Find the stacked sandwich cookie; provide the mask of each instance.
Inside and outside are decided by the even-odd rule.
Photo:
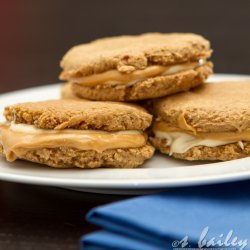
[[[193,34],[181,34],[175,33],[171,34],[150,33],[136,36],[124,36],[100,39],[90,43],[76,46],[69,50],[63,58],[61,62],[62,72],[59,79],[68,81],[75,96],[91,100],[112,101],[134,101],[161,97],[179,92],[188,90],[203,83],[212,72],[212,63],[208,60],[211,55],[211,50],[209,42],[201,36]]]
[[[152,116],[146,112],[143,108],[132,105],[118,103],[104,102],[85,102],[74,100],[55,100],[51,101],[18,104],[6,107],[4,112],[7,122],[1,126],[1,142],[5,156],[9,162],[17,159],[21,159],[44,164],[54,167],[63,168],[77,167],[82,168],[114,167],[119,168],[131,168],[139,166],[146,160],[152,157],[154,149],[148,142],[145,131],[151,124]]]
[[[250,156],[250,81],[243,81],[237,82],[208,83],[184,93],[177,94],[167,98],[164,98],[154,101],[153,111],[156,118],[153,125],[153,131],[154,135],[152,139],[153,145],[162,152],[177,158],[189,160],[230,160]]]
[[[206,79],[213,73],[213,64],[209,61],[212,52],[209,41],[199,35],[175,33],[171,34],[149,33],[135,36],[123,36],[99,39],[89,43],[76,46],[69,50],[61,61],[62,71],[59,78],[66,81],[61,88],[61,100],[55,100],[33,103],[24,103],[6,107],[4,114],[6,118],[6,123],[0,126],[0,150],[8,161],[22,159],[59,168],[69,168],[73,167],[86,168],[111,167],[122,168],[133,168],[141,165],[153,156],[155,148],[163,153],[176,158],[191,160],[230,160],[250,156],[250,94],[249,90],[250,82],[246,81],[238,82],[205,83]],[[150,113],[143,108],[141,104],[149,108]],[[146,134],[150,132],[150,140]]]
[[[84,100],[86,99],[80,98],[74,94],[71,87],[71,83],[65,83],[67,84],[63,84],[61,88],[61,92],[60,95],[62,99],[79,99]]]

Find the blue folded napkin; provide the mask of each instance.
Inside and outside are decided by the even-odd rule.
[[[129,237],[106,231],[100,231],[95,233],[89,234],[85,236],[81,239],[82,244],[82,249],[86,250],[105,250],[109,249],[130,250],[138,249],[143,250],[166,250],[166,248],[156,245],[145,242]]]
[[[146,249],[153,250],[186,248],[191,247],[209,248],[227,247],[233,249],[250,249],[250,181],[201,187],[181,188],[167,191],[162,193],[138,197],[96,208],[89,212],[87,216],[87,220],[101,227],[105,230],[85,236],[82,240],[82,244],[85,250],[91,249],[130,249],[137,250]]]

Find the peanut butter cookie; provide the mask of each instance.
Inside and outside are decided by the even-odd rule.
[[[6,107],[4,112],[7,122],[0,126],[1,135],[0,142],[2,146],[4,155],[8,161],[13,161],[17,159],[22,159],[34,162],[45,164],[49,166],[60,168],[69,168],[73,167],[84,168],[112,167],[121,168],[131,168],[139,166],[146,160],[152,157],[154,149],[148,142],[145,131],[151,124],[152,116],[146,112],[143,108],[133,105],[110,102],[94,102],[74,100],[53,100],[41,102],[18,104]]]
[[[153,112],[156,117],[153,126],[153,136],[152,141],[155,147],[164,153],[169,154],[177,158],[192,160],[230,160],[250,156],[250,81],[236,81],[232,82],[208,83],[186,92],[177,94],[168,98],[164,98],[154,101]]]
[[[76,46],[69,50],[63,58],[61,62],[62,72],[59,79],[70,81],[72,84],[72,89],[75,95],[85,99],[108,101],[133,101],[160,97],[188,90],[203,83],[212,72],[213,65],[208,60],[211,55],[211,51],[209,41],[198,35],[177,33],[169,34],[149,33],[136,36],[123,36],[99,39],[90,43]]]

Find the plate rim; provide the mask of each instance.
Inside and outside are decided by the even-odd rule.
[[[177,187],[185,186],[210,184],[250,179],[250,157],[249,157],[230,161],[231,162],[242,161],[249,164],[248,169],[237,172],[232,172],[206,176],[197,176],[177,178],[159,178],[137,179],[139,178],[131,179],[110,179],[106,180],[92,178],[91,180],[85,179],[63,178],[59,178],[48,176],[47,177],[41,176],[37,176],[8,173],[4,173],[0,171],[0,180],[39,185],[45,185],[61,187],[61,186],[68,187],[79,187],[93,189],[99,188],[114,189],[153,189]],[[0,98],[5,98],[11,95],[17,95],[23,93],[21,92],[33,91],[50,87],[51,88],[57,88],[61,84],[58,83],[52,84],[27,88],[1,94],[0,93]],[[227,78],[233,80],[242,80],[243,78],[250,79],[250,75],[234,74],[214,74],[212,78]],[[210,167],[203,164],[192,166],[181,166],[177,168],[198,167]],[[210,163],[215,167],[220,167],[220,165],[225,165],[225,162],[217,162],[215,163]],[[138,168],[135,170],[145,170],[145,168]],[[100,171],[106,171],[103,167]],[[65,169],[61,169],[57,171],[62,171]],[[153,171],[160,171],[156,169]],[[93,171],[99,170],[98,168]],[[157,169],[163,169],[162,167]]]

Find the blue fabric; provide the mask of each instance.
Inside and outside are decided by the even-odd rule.
[[[220,239],[224,242],[226,237],[232,229],[233,233],[229,242],[236,236],[241,240],[246,240],[250,241],[250,181],[242,182],[220,185],[207,186],[203,187],[181,188],[167,191],[162,193],[138,197],[95,208],[87,216],[87,220],[103,228],[106,232],[99,232],[91,235],[92,242],[92,247],[96,244],[100,243],[102,237],[106,238],[106,244],[104,249],[123,249],[118,247],[122,240],[124,246],[127,242],[127,249],[148,249],[139,244],[145,244],[149,247],[155,247],[150,249],[173,249],[173,242],[177,240],[179,241],[187,236],[189,245],[196,247],[203,229],[208,227],[208,232],[205,238],[207,240],[216,237],[216,241]],[[91,236],[87,236],[83,240],[83,246],[85,242]],[[244,249],[250,249],[250,243]],[[241,247],[229,245],[238,249]],[[102,236],[108,233],[108,237]],[[87,244],[89,248],[91,244]],[[107,247],[112,245],[112,248]],[[222,233],[224,235],[219,237]]]
[[[126,236],[108,232],[106,231],[100,231],[95,233],[89,234],[85,236],[81,239],[81,249],[88,250],[112,250],[116,249],[123,250],[132,250],[136,249],[145,250],[167,250],[164,247],[160,248],[159,247],[154,245],[147,242],[140,241],[130,237],[126,237]]]

